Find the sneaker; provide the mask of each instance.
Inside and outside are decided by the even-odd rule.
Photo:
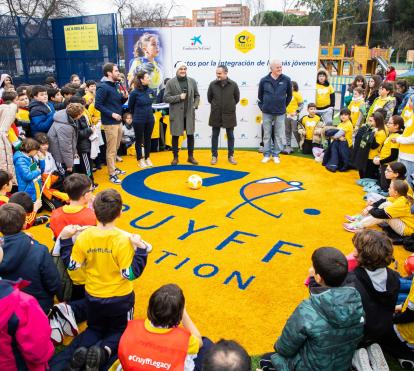
[[[414,369],[414,362],[410,360],[402,359],[398,359],[400,366],[404,369]]]
[[[120,179],[119,179],[117,175],[113,175],[109,177],[110,182],[111,182],[115,184],[120,184],[122,183]]]
[[[262,160],[260,161],[263,163],[268,163],[270,161],[270,157],[268,156],[264,156]]]
[[[211,165],[216,165],[217,163],[217,157],[216,156],[212,156],[211,163],[210,161]]]
[[[357,350],[356,350],[353,356],[352,361],[352,366],[358,371],[373,371],[370,365],[368,354],[366,349],[365,348],[361,348]]]
[[[277,155],[277,157],[273,157],[273,160],[275,164],[280,164],[280,159]]]
[[[118,175],[125,175],[126,173],[127,172],[118,168],[115,169],[115,174]]]
[[[52,316],[49,320],[49,323],[52,331],[51,332],[51,338],[52,342],[56,345],[62,344],[63,340],[63,331],[62,327],[60,323],[57,319],[56,316]]]
[[[367,351],[370,363],[373,370],[374,371],[389,371],[389,369],[388,365],[381,348],[377,343],[374,343],[367,347]]]
[[[228,159],[228,162],[233,165],[237,165],[237,162],[234,158],[234,156],[230,156]]]
[[[53,310],[55,317],[61,325],[63,333],[66,335],[74,337],[74,336],[78,335],[79,332],[74,313],[70,305],[64,303],[60,303],[53,306]]]
[[[147,168],[148,166],[145,160],[146,159],[141,158],[139,161],[139,167],[143,169]]]
[[[106,351],[104,349],[97,346],[93,346],[89,348],[89,349],[86,356],[86,365],[85,370],[88,371],[99,371],[100,367],[106,360],[106,354],[105,356]]]
[[[40,216],[36,218],[33,224],[35,226],[41,225],[47,223],[49,220],[49,216],[47,216],[43,215],[45,216]]]
[[[121,157],[117,155],[116,158],[116,162],[123,162],[123,161],[122,157]]]
[[[153,164],[151,160],[149,159],[151,158],[148,158],[145,160],[147,167],[153,167]]]
[[[346,231],[355,233],[362,230],[363,228],[361,226],[354,222],[355,223],[344,223],[343,226]]]
[[[362,217],[361,215],[347,215],[346,214],[345,219],[351,223],[358,221],[359,221],[363,218]]]
[[[73,354],[69,367],[69,371],[79,371],[83,370],[86,362],[86,358],[88,351],[89,350],[85,347],[79,347],[81,348],[77,348]]]

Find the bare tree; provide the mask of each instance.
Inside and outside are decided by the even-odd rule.
[[[411,31],[405,31],[393,30],[390,40],[391,44],[396,50],[396,63],[399,63],[400,56],[405,54],[408,49],[414,48],[414,42]]]
[[[133,0],[113,0],[113,4],[117,7],[117,12],[119,15],[121,28],[130,27],[163,27],[168,25],[167,20],[176,5],[172,0],[169,7],[167,7],[163,4],[157,3],[139,3]]]
[[[250,10],[251,17],[250,24],[250,25],[255,26],[259,26],[263,25],[263,21],[265,12],[265,1],[263,0],[241,0],[241,5],[246,5]]]
[[[81,13],[80,0],[0,0],[0,9],[15,20],[18,16],[23,18],[23,22],[20,22],[21,30],[26,35],[26,27],[30,28],[33,32],[34,27],[41,30],[46,22],[52,17],[67,16]],[[14,22],[16,28],[18,22]]]

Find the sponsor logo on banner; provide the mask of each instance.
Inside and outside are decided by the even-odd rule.
[[[286,48],[295,49],[306,48],[305,46],[298,43],[294,42],[294,35],[291,35],[291,37],[289,41],[282,45]]]
[[[188,46],[183,46],[183,50],[202,50],[202,51],[211,49],[211,46],[209,45],[204,45],[201,37],[203,37],[200,35],[194,35],[190,40],[190,45]]]
[[[255,48],[255,35],[250,32],[246,30],[244,30],[236,35],[235,38],[235,48],[240,51],[244,53],[247,53]]]
[[[245,107],[246,106],[247,106],[249,102],[247,98],[242,98],[240,101],[241,106]]]

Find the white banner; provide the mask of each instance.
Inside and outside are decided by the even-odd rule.
[[[283,73],[298,83],[300,91],[304,97],[305,103],[314,102],[319,46],[319,27],[208,27],[186,28],[178,28],[144,29],[128,29],[124,31],[126,66],[130,66],[138,59],[138,63],[148,63],[153,57],[160,67],[163,77],[173,77],[174,65],[177,61],[184,61],[188,66],[188,75],[197,81],[202,101],[196,113],[196,128],[195,143],[196,147],[211,147],[211,129],[208,125],[210,107],[206,95],[209,84],[215,79],[215,69],[220,63],[228,66],[230,78],[238,83],[241,94],[241,100],[237,108],[237,126],[235,130],[235,147],[257,147],[261,139],[261,113],[257,105],[257,90],[260,79],[269,73],[269,59],[280,59],[283,64]],[[144,35],[149,33],[157,36],[159,49],[149,56]],[[222,148],[227,146],[223,132],[219,143]],[[141,47],[141,54],[137,50],[136,46]],[[162,88],[161,83],[158,88]]]

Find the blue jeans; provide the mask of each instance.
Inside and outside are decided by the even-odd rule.
[[[264,136],[263,140],[264,144],[264,156],[269,157],[273,154],[273,157],[278,157],[280,153],[283,149],[283,144],[285,132],[285,114],[279,115],[275,115],[263,113],[263,124]],[[271,146],[272,126],[274,122],[274,136],[273,141],[274,143],[273,152]]]

